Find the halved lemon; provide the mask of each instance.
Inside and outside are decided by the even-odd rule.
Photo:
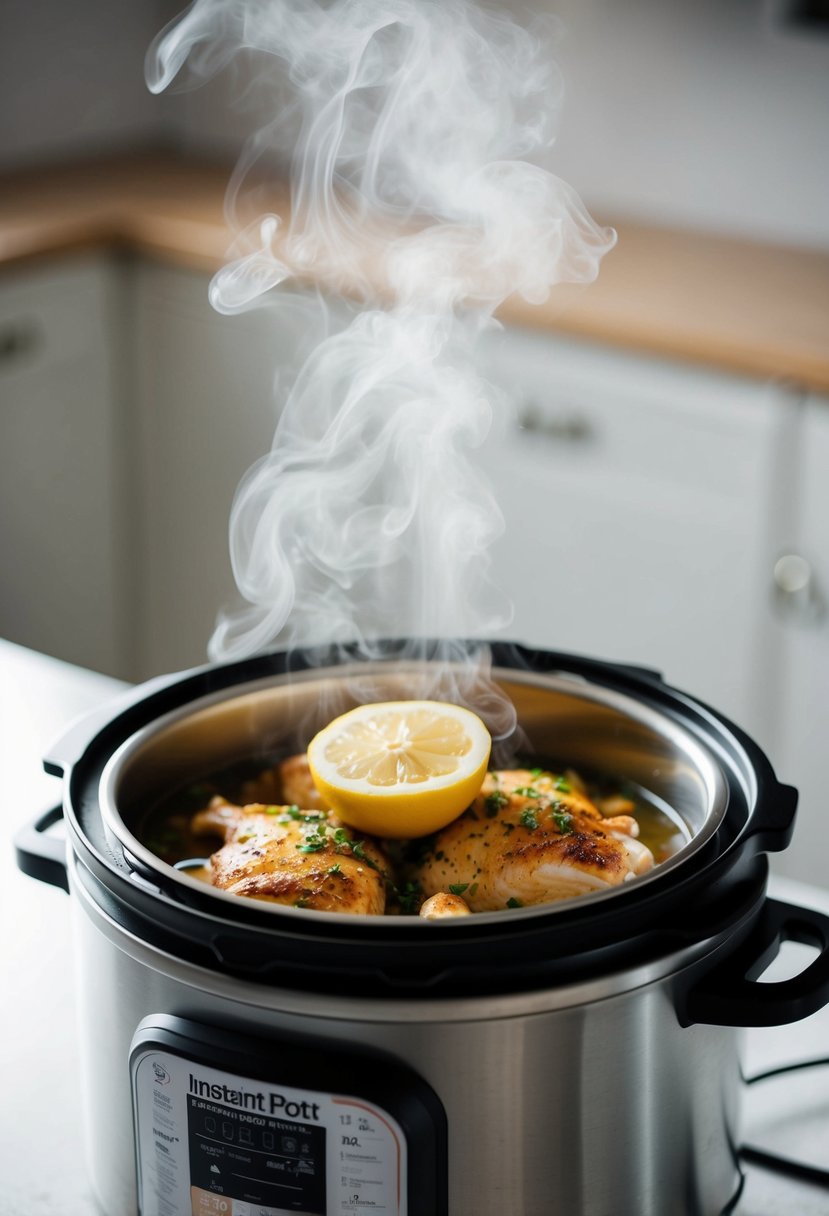
[[[424,836],[445,826],[463,812],[479,792],[485,776],[492,742],[484,723],[474,713],[455,704],[429,701],[401,701],[361,705],[335,719],[312,739],[307,752],[312,778],[322,798],[347,825],[377,836],[399,838]]]

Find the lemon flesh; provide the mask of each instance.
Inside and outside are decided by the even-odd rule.
[[[468,709],[449,703],[425,701],[404,701],[360,706],[337,718],[314,737],[307,751],[312,778],[321,796],[346,825],[379,837],[405,838],[426,835],[447,825],[467,808],[481,788],[489,760],[492,739],[482,721]]]

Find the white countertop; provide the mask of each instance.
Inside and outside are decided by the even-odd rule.
[[[71,955],[66,895],[18,873],[10,843],[13,832],[60,799],[60,781],[43,774],[40,761],[49,746],[72,719],[104,703],[125,687],[122,683],[0,641],[0,779],[2,786],[0,865],[0,1068],[4,1097],[0,1117],[0,1216],[93,1216],[97,1211],[86,1182],[79,1111]],[[778,1080],[748,1093],[749,1122],[756,1141],[765,1127],[764,1146],[790,1152],[789,1138],[809,1142],[812,1157],[829,1166],[829,1069],[800,1074],[781,1097]],[[829,1008],[793,1026],[748,1031],[746,1075],[789,1061],[829,1055]],[[744,1192],[734,1216],[829,1216],[829,1192],[750,1167]],[[829,891],[781,879],[772,879],[771,893],[785,900],[829,910]],[[793,1114],[785,1125],[774,1126],[777,1112],[788,1103],[802,1103],[805,1094],[813,1114],[801,1125]]]

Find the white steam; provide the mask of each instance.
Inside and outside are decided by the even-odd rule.
[[[166,88],[185,66],[196,83],[218,72],[243,50],[258,63],[252,85],[273,119],[251,139],[230,185],[229,209],[237,217],[253,172],[290,150],[290,209],[285,219],[269,214],[239,233],[239,256],[213,279],[210,298],[219,311],[238,312],[285,283],[284,307],[310,279],[324,294],[346,297],[361,307],[348,327],[326,338],[309,355],[285,401],[271,452],[244,477],[234,504],[230,528],[232,567],[248,607],[221,618],[209,648],[214,659],[250,655],[277,642],[298,645],[355,640],[368,655],[381,637],[484,637],[509,621],[510,603],[490,585],[488,548],[503,525],[495,498],[470,459],[489,428],[494,393],[474,369],[474,343],[495,325],[493,311],[513,292],[540,303],[557,282],[592,280],[615,234],[596,227],[572,189],[526,158],[551,144],[561,88],[544,39],[468,0],[198,0],[159,37],[148,55],[147,78],[154,92]]]

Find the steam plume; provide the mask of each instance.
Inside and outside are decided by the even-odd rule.
[[[149,87],[160,92],[185,70],[195,84],[215,74],[243,51],[259,63],[250,85],[272,118],[250,141],[231,182],[228,205],[239,231],[237,257],[212,280],[211,301],[221,312],[241,311],[282,285],[300,288],[311,276],[323,294],[345,297],[361,311],[312,350],[287,394],[271,452],[251,469],[238,489],[231,520],[231,556],[237,583],[249,606],[221,618],[209,647],[213,658],[241,657],[279,641],[290,645],[357,640],[367,654],[382,636],[485,636],[509,622],[510,602],[490,583],[488,549],[503,523],[494,497],[469,456],[487,435],[495,394],[475,370],[474,343],[495,325],[493,311],[513,292],[540,303],[559,281],[591,281],[615,234],[596,227],[572,189],[530,159],[552,142],[561,87],[544,38],[468,0],[198,0],[156,40],[146,60]],[[291,204],[287,218],[268,213],[247,225],[245,185],[272,157],[290,158]],[[295,291],[282,296],[283,308],[296,299]]]

